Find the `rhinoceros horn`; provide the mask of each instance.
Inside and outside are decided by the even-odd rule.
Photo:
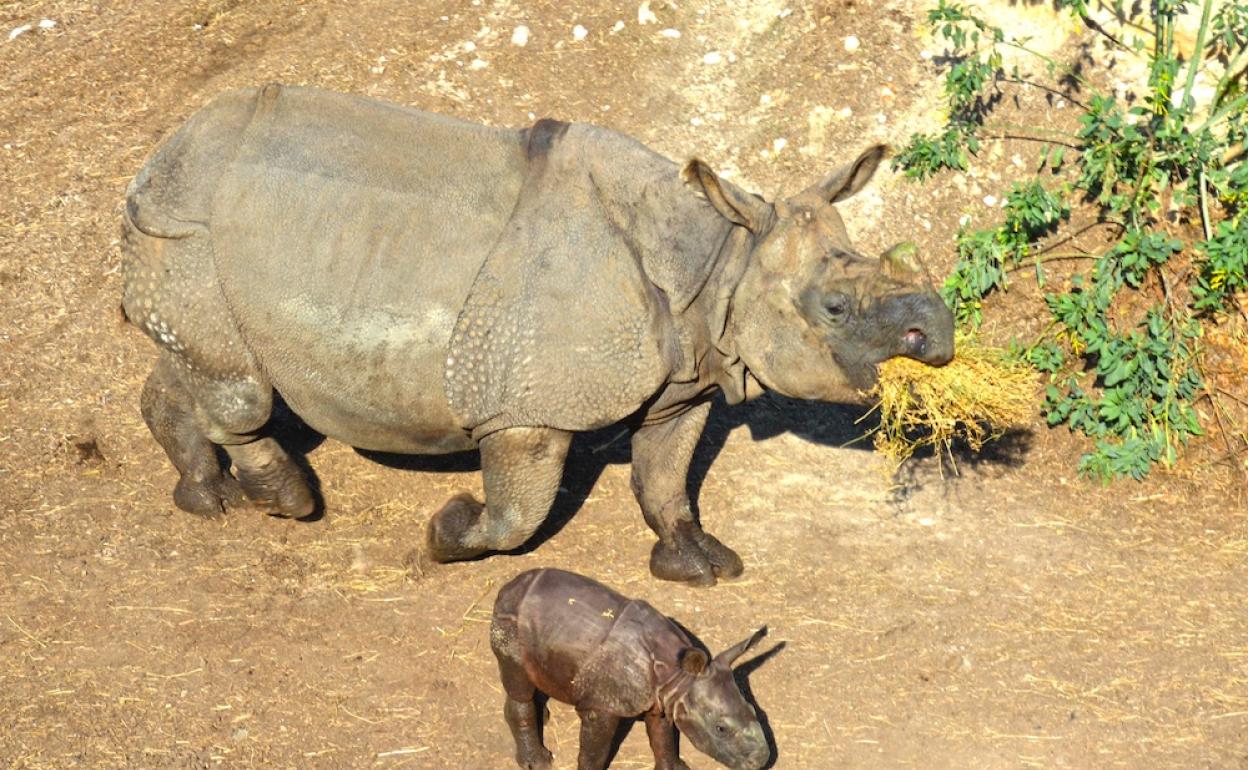
[[[917,246],[911,241],[903,241],[893,246],[883,253],[880,258],[885,272],[891,276],[900,279],[910,279],[917,275],[921,269],[917,256]]]
[[[730,668],[739,657],[753,646],[767,634],[767,627],[762,627],[756,631],[750,636],[732,647],[728,648],[715,657],[713,661],[714,666],[725,668]]]

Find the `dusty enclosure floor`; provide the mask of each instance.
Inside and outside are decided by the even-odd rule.
[[[512,768],[486,620],[496,589],[517,571],[542,564],[587,572],[676,616],[715,651],[765,622],[772,630],[747,681],[775,739],[777,768],[1248,768],[1248,615],[1244,607],[1248,530],[1236,477],[1194,472],[1101,490],[1074,477],[1075,444],[1041,428],[952,479],[921,461],[896,489],[879,459],[856,443],[858,410],[767,398],[741,409],[717,408],[694,474],[704,525],[743,553],[746,576],[709,590],[657,583],[645,568],[652,539],[628,491],[627,443],[611,430],[578,439],[552,525],[531,553],[445,567],[424,567],[418,555],[428,515],[456,490],[480,491],[474,455],[433,461],[363,455],[331,440],[288,432],[319,477],[328,512],[318,521],[294,524],[245,510],[208,522],[172,509],[174,474],[138,416],[138,391],[154,357],[149,343],[119,319],[119,205],[125,184],[160,137],[222,89],[274,81],[321,84],[494,124],[523,125],[542,115],[601,123],[630,133],[675,159],[696,154],[768,196],[795,191],[874,140],[898,141],[931,117],[938,85],[918,28],[925,7],[902,0],[797,3],[696,0],[652,4],[658,22],[639,26],[635,2],[608,13],[559,2],[229,1],[110,3],[18,0],[0,8],[0,765],[12,768],[91,767]],[[912,236],[944,271],[957,218],[1008,182],[1010,148],[998,164],[1006,178],[942,178],[922,189],[884,174],[847,207],[852,233],[867,252]],[[559,769],[575,767],[577,724],[572,710],[554,703],[547,735]],[[613,768],[652,767],[642,728],[624,738]],[[1000,5],[995,11],[1010,23],[1045,18],[1046,9]],[[531,30],[526,47],[510,43],[519,24]],[[692,768],[714,766],[686,745]],[[9,29],[54,20],[9,40]]]

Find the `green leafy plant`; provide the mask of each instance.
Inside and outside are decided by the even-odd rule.
[[[1156,463],[1172,464],[1191,437],[1203,433],[1194,404],[1208,389],[1199,367],[1200,342],[1206,322],[1235,309],[1236,295],[1248,289],[1248,162],[1244,161],[1248,122],[1248,0],[1226,0],[1215,13],[1213,0],[1203,0],[1194,50],[1185,60],[1175,43],[1176,19],[1189,12],[1187,0],[1154,0],[1146,11],[1132,11],[1119,0],[1112,8],[1119,23],[1118,36],[1094,19],[1082,0],[1058,2],[1117,56],[1140,56],[1149,66],[1142,97],[1134,104],[1096,87],[1096,73],[1064,66],[986,22],[960,3],[941,0],[927,17],[947,47],[945,89],[949,117],[939,133],[914,136],[893,163],[909,177],[921,181],[945,169],[967,170],[984,141],[1008,137],[1036,141],[1040,150],[1035,178],[1014,184],[1006,196],[1001,224],[987,229],[960,228],[957,238],[958,262],[942,289],[961,326],[975,328],[983,322],[983,299],[1009,287],[1012,275],[1025,268],[1043,291],[1052,285],[1045,264],[1062,262],[1064,289],[1042,293],[1051,321],[1040,337],[1016,345],[1017,354],[1049,377],[1041,408],[1050,425],[1065,425],[1090,437],[1093,447],[1078,463],[1081,473],[1104,480],[1145,476]],[[991,125],[1008,83],[1031,83],[1066,97],[1081,110],[1069,133]],[[1015,65],[1006,73],[1002,53],[1010,49],[1023,52],[1041,65],[1050,84],[1035,83]],[[1097,251],[1054,251],[1094,228],[1110,234],[1110,245]],[[1220,72],[1212,91],[1196,89],[1199,72]],[[1073,228],[1072,207],[1088,224]],[[1077,85],[1081,99],[1062,89],[1063,85]]]

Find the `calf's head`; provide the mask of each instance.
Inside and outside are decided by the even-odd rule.
[[[672,706],[670,717],[680,731],[696,748],[734,770],[759,770],[770,757],[770,750],[754,709],[744,698],[734,678],[731,664],[765,634],[765,629],[761,629],[748,638],[711,659],[700,649],[688,648],[680,656],[680,666],[690,677],[688,687]]]
[[[953,317],[915,261],[908,243],[889,250],[877,259],[861,255],[852,244],[835,205],[864,187],[884,156],[885,147],[876,145],[797,196],[772,204],[725,181],[699,160],[691,160],[682,171],[686,183],[702,194],[721,215],[750,231],[753,245],[748,264],[734,292],[727,330],[735,342],[737,354],[761,384],[793,398],[836,400],[875,384],[878,363],[895,356],[906,356],[934,365],[946,364],[953,356]]]

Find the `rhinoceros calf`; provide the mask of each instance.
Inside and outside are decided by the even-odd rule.
[[[504,714],[515,740],[517,763],[526,770],[549,768],[552,757],[540,740],[535,690],[575,706],[581,719],[579,770],[605,769],[619,719],[643,715],[657,770],[688,770],[677,754],[676,728],[700,750],[736,770],[758,770],[771,755],[755,710],[745,701],[733,677],[732,663],[764,635],[763,629],[710,660],[677,625],[643,601],[629,599],[584,576],[554,569],[538,569],[521,573],[500,590],[494,606],[490,644],[498,660],[506,698]]]
[[[701,160],[678,166],[624,135],[598,127],[543,120],[524,130],[484,127],[350,95],[272,85],[226,93],[195,114],[158,148],[127,189],[123,235],[125,313],[156,342],[161,354],[140,398],[144,419],[180,474],[173,501],[184,510],[208,515],[250,497],[294,518],[310,514],[315,504],[302,473],[266,431],[275,392],[313,429],[360,448],[402,453],[440,453],[480,448],[486,502],[459,495],[432,516],[427,535],[430,556],[443,562],[518,547],[537,529],[554,500],[572,434],[624,421],[634,429],[632,485],[646,521],[657,534],[650,569],[659,577],[705,584],[742,572],[739,556],[704,531],[693,516],[686,493],[687,469],[717,389],[734,404],[771,389],[798,398],[834,400],[873,383],[878,362],[900,354],[938,365],[953,356],[952,315],[902,258],[864,258],[853,247],[834,205],[867,184],[885,150],[875,146],[796,197],[772,204],[721,179]],[[228,452],[235,476],[218,463],[216,445]]]

